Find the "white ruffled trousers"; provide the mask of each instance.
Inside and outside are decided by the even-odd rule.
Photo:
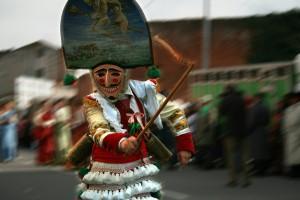
[[[160,192],[161,188],[161,184],[153,180],[153,176],[159,172],[159,170],[155,165],[151,164],[146,164],[141,161],[134,161],[136,162],[117,164],[113,164],[98,162],[93,162],[91,169],[83,178],[82,182],[79,187],[83,191],[79,198],[86,200],[157,200],[155,197],[151,197],[150,193]]]

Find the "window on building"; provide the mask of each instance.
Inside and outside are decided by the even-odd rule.
[[[45,75],[45,69],[41,68],[37,69],[35,71],[35,77],[40,78],[44,77]]]
[[[269,78],[270,76],[270,71],[267,71],[263,72],[263,78]]]
[[[277,72],[276,73],[277,77],[281,77],[286,75],[287,71],[286,68],[282,67],[281,67],[276,70]]]
[[[239,71],[232,71],[232,78],[237,80],[238,78],[239,80]]]
[[[233,73],[234,72],[230,71],[228,72],[227,73],[227,80],[232,80],[233,78]]]
[[[205,80],[205,74],[199,74],[198,77],[199,82],[204,82]]]
[[[46,51],[44,48],[40,48],[37,52],[37,57],[39,58],[44,56]]]
[[[258,71],[256,70],[251,70],[250,73],[250,77],[252,78],[256,78],[258,74]]]
[[[227,80],[227,76],[228,77],[226,72],[220,72],[220,80]]]
[[[216,75],[215,80],[218,81],[221,79],[221,74],[222,73],[219,72],[215,73],[215,77]]]
[[[208,80],[211,81],[215,81],[216,80],[215,76],[216,77],[214,72],[212,72],[208,74]]]
[[[239,77],[240,79],[244,79],[246,75],[245,76],[246,72],[244,70],[240,70],[242,71],[239,71]]]
[[[209,81],[209,74],[207,73],[203,75],[204,77],[204,81]]]
[[[195,74],[192,79],[193,84],[194,83],[197,83],[202,81],[202,74]]]

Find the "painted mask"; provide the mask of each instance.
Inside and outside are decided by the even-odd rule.
[[[93,77],[97,85],[98,90],[106,97],[110,99],[116,99],[120,92],[123,90],[125,81],[125,70],[115,65],[109,64],[104,64],[96,67],[92,70]]]

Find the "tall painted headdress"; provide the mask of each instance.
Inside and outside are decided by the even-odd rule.
[[[142,66],[148,66],[153,64],[151,41],[149,30],[144,16],[138,4],[133,0],[68,0],[62,15],[61,26],[61,32],[62,44],[66,65],[68,69],[90,69],[101,64],[114,64],[124,68],[132,68]]]

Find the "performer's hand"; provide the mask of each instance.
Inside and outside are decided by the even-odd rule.
[[[188,164],[190,159],[192,155],[190,152],[186,151],[181,151],[179,152],[178,152],[177,156],[179,161],[182,166],[184,166]]]
[[[136,151],[138,147],[138,143],[136,137],[132,136],[128,137],[130,138],[127,138],[122,141],[121,140],[120,147],[119,145],[121,151],[127,154],[131,154],[135,152],[136,152]]]

